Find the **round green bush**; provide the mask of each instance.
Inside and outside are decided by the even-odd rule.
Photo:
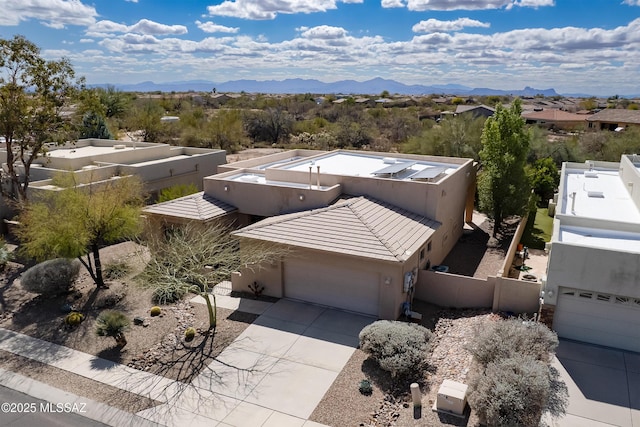
[[[195,328],[191,327],[190,327],[185,330],[185,340],[187,341],[191,341],[195,338],[196,332]]]
[[[63,258],[57,258],[40,263],[30,268],[22,274],[21,281],[22,286],[28,291],[40,294],[54,296],[67,292],[80,272],[81,265],[79,261]]]
[[[157,316],[159,316],[161,313],[161,308],[158,306],[153,306],[150,310],[150,315],[154,317]]]
[[[84,315],[82,313],[75,311],[74,311],[70,313],[65,317],[65,324],[69,326],[76,326],[80,324],[84,319]]]

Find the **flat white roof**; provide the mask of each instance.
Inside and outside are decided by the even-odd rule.
[[[612,230],[603,230],[591,228],[568,226],[561,226],[559,232],[559,241],[584,246],[628,252],[636,252],[640,253],[640,233],[623,232]]]
[[[114,146],[89,146],[73,148],[65,148],[55,149],[47,152],[47,156],[54,158],[80,158],[104,154],[134,150],[133,147],[122,144],[116,144],[115,146],[124,148],[114,148]]]
[[[308,172],[310,165],[314,173],[317,171],[317,167],[320,166],[320,173],[339,175],[370,177],[381,177],[375,173],[395,164],[407,163],[410,166],[390,176],[391,178],[401,180],[410,180],[411,176],[430,168],[439,167],[445,167],[444,174],[450,174],[459,168],[459,164],[451,164],[439,162],[418,161],[411,159],[385,157],[356,153],[336,152],[332,152],[325,155],[306,159],[305,161],[297,162],[280,166],[283,169]]]
[[[637,208],[619,176],[618,170],[594,168],[590,171],[582,169],[568,169],[564,177],[566,193],[562,201],[560,213],[572,216],[633,223],[640,223],[640,213]]]
[[[242,173],[227,177],[224,179],[233,181],[266,185],[270,185],[288,187],[306,189],[310,188],[308,184],[291,182],[284,181],[268,180],[261,174]],[[311,187],[315,189],[325,190],[331,187],[326,186],[322,186],[318,187],[315,183]]]

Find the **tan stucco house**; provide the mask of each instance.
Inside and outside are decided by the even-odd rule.
[[[180,184],[193,184],[202,189],[203,178],[216,173],[219,165],[226,163],[226,151],[218,150],[173,146],[166,144],[95,139],[82,139],[62,145],[49,144],[45,154],[35,159],[31,166],[29,190],[30,194],[58,189],[51,179],[59,173],[73,173],[79,182],[93,185],[122,176],[135,175],[141,179],[147,192],[152,196],[164,188]],[[4,148],[0,150],[0,164],[6,164],[7,154]],[[22,176],[20,163],[15,163],[17,170]]]
[[[148,207],[145,212],[151,221],[170,223],[184,221],[185,212],[197,205],[200,213],[188,214],[200,222],[216,220],[233,221],[237,229],[234,233],[241,241],[259,240],[287,246],[291,250],[286,258],[255,271],[242,271],[232,277],[233,290],[248,291],[248,285],[256,281],[265,288],[265,294],[331,306],[388,319],[398,318],[403,302],[410,301],[418,270],[440,263],[461,236],[465,219],[470,219],[473,208],[476,170],[471,159],[339,150],[334,151],[293,150],[259,158],[220,166],[220,174],[205,178],[203,193]]]
[[[548,263],[547,275],[542,298],[541,317],[556,330],[560,337],[640,352],[640,157],[633,155],[623,155],[619,163],[600,162],[568,163],[563,164]]]

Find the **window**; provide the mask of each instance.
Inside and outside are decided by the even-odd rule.
[[[425,248],[422,248],[420,251],[419,257],[420,261],[424,260],[425,254]]]
[[[583,298],[587,298],[591,299],[593,296],[594,295],[590,292],[580,292],[579,295],[579,297]]]
[[[601,294],[597,294],[596,300],[597,299],[599,301],[610,301],[611,296],[609,295]]]
[[[427,244],[427,251],[430,252],[432,248],[432,243],[430,240]]]

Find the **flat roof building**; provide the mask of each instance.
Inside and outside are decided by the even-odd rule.
[[[602,162],[568,163],[563,164],[545,285],[543,299],[542,314],[553,318],[553,327],[561,337],[636,351],[640,351],[640,236],[640,157],[633,155],[624,155],[619,163]]]

